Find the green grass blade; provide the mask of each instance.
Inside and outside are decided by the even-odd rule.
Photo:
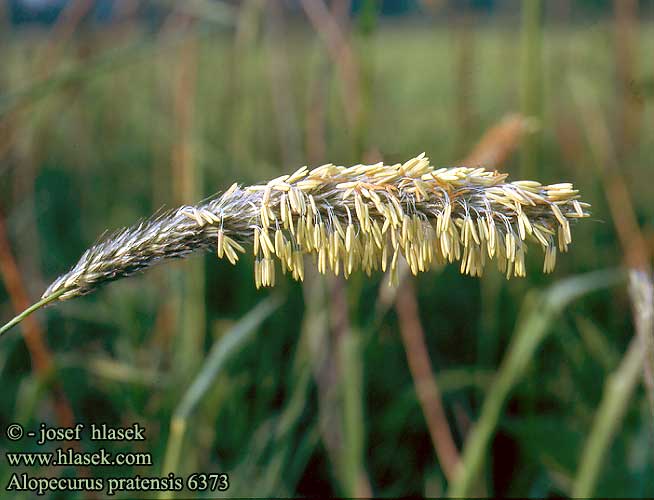
[[[592,429],[584,447],[580,462],[579,470],[572,489],[572,498],[590,498],[593,494],[607,449],[621,421],[642,372],[645,351],[639,338],[634,338],[630,347],[619,367],[608,379],[604,388],[604,395],[596,415]]]
[[[450,486],[448,496],[460,498],[469,495],[484,465],[489,445],[499,421],[504,406],[512,390],[522,377],[538,348],[546,337],[552,322],[571,301],[592,291],[613,285],[623,278],[623,274],[612,271],[599,271],[569,278],[553,285],[543,293],[533,292],[526,297],[513,339],[499,369],[496,380],[484,401],[479,419],[466,441],[462,458],[462,464],[457,474],[457,478]]]
[[[342,377],[343,421],[344,443],[342,456],[342,476],[345,480],[346,496],[353,497],[359,496],[359,481],[364,468],[363,462],[365,443],[364,417],[362,403],[362,374],[360,356],[360,339],[352,331],[349,336],[344,339],[341,345]]]
[[[654,324],[653,283],[649,273],[632,270],[630,274],[630,292],[634,311],[636,331],[628,350],[616,371],[608,379],[604,388],[604,395],[596,414],[593,426],[587,440],[581,457],[578,474],[573,485],[572,496],[579,498],[593,496],[598,477],[612,439],[620,425],[627,410],[628,404],[642,375],[644,366],[649,349],[647,343],[651,341]]]
[[[214,343],[203,365],[189,388],[174,412],[171,422],[170,434],[163,467],[164,474],[176,471],[179,463],[185,432],[191,415],[211,386],[231,356],[249,340],[259,325],[277,309],[282,302],[279,296],[274,296],[261,302],[235,325],[231,330]]]

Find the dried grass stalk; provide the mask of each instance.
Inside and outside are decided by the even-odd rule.
[[[545,249],[544,273],[554,270],[557,250],[566,251],[571,241],[570,221],[587,216],[589,205],[578,200],[578,193],[569,182],[545,186],[533,181],[506,182],[507,175],[481,168],[462,167],[434,169],[422,154],[402,164],[357,165],[347,168],[329,164],[310,170],[305,167],[261,185],[242,187],[234,184],[225,192],[195,206],[183,206],[119,231],[89,248],[70,271],[56,279],[43,294],[44,300],[57,293],[59,301],[89,293],[106,282],[131,275],[164,259],[184,257],[197,250],[216,249],[219,258],[225,257],[234,265],[250,243],[255,257],[255,281],[257,287],[274,285],[276,262],[297,281],[304,278],[304,255],[312,255],[320,272],[343,272],[346,277],[359,268],[367,272],[390,269],[391,283],[397,283],[397,262],[400,254],[406,259],[414,275],[435,265],[459,260],[461,273],[480,277],[487,261],[493,259],[507,277],[525,275],[525,254],[530,240]]]

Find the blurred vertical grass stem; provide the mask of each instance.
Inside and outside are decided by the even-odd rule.
[[[641,376],[645,360],[650,351],[649,346],[653,340],[654,330],[654,286],[651,274],[647,272],[632,270],[630,274],[630,285],[629,290],[632,302],[636,333],[631,342],[628,350],[617,370],[610,376],[605,385],[603,397],[581,457],[579,471],[572,490],[572,496],[576,498],[590,498],[593,494],[605,458],[612,440],[622,421],[632,396]]]
[[[178,471],[186,430],[189,426],[189,421],[195,409],[216,380],[228,360],[250,339],[262,322],[274,312],[280,305],[282,301],[278,296],[273,296],[261,302],[230,329],[227,333],[214,343],[210,351],[193,382],[183,396],[172,417],[168,442],[166,450],[162,475]],[[160,498],[166,498],[165,494]]]
[[[597,102],[594,87],[585,79],[571,76],[569,83],[589,145],[594,162],[598,169],[617,236],[624,255],[624,260],[632,275],[651,274],[651,252],[642,230],[637,216],[636,207],[623,174],[624,166],[619,160],[608,124]],[[647,390],[652,418],[654,418],[654,347],[651,338],[643,344],[643,348],[649,350],[649,354],[645,357],[643,375]],[[639,308],[634,302],[634,315]],[[638,317],[635,315],[635,324],[638,325]]]
[[[537,350],[546,337],[554,320],[570,302],[592,291],[610,286],[623,278],[623,274],[612,271],[597,271],[588,274],[572,277],[554,284],[544,292],[533,291],[525,298],[511,345],[501,364],[498,375],[483,404],[479,420],[466,440],[461,465],[456,479],[450,486],[448,496],[459,498],[467,496],[480,476],[486,457],[489,445],[499,421],[504,406],[511,392],[523,376],[534,357]]]
[[[358,335],[352,330],[341,342],[342,378],[341,376],[343,404],[344,423],[343,427],[345,448],[342,455],[342,476],[345,480],[346,496],[354,497],[359,496],[370,496],[362,494],[359,484],[363,472],[364,442],[364,420],[362,398],[362,382],[361,343]]]
[[[523,0],[522,5],[521,64],[521,102],[522,114],[529,119],[536,120],[539,124],[541,120],[542,74],[542,56],[541,52],[542,36],[541,20],[542,16],[542,5],[541,0]],[[540,134],[536,132],[524,136],[521,151],[521,175],[525,178],[537,178],[539,173],[538,169],[539,139]]]
[[[203,175],[196,153],[196,118],[195,108],[198,55],[197,41],[194,34],[190,34],[188,40],[180,47],[173,106],[178,138],[172,148],[172,165],[177,199],[181,204],[202,197]],[[182,384],[188,381],[202,356],[205,337],[205,272],[204,259],[195,259],[188,263],[186,269],[177,271],[182,275],[175,278],[180,281],[180,285],[172,289],[177,290],[175,303],[179,305],[180,317],[179,326],[175,349],[176,365]]]

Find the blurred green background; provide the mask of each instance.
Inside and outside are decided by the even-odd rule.
[[[654,2],[630,0],[419,1],[341,0],[265,1],[12,1],[0,3],[0,323],[39,298],[48,284],[71,266],[102,232],[128,225],[162,208],[195,202],[236,182],[253,184],[307,165],[403,161],[425,150],[435,166],[479,164],[544,183],[575,182],[594,215],[573,227],[574,242],[553,275],[543,276],[540,251],[529,254],[528,278],[506,281],[491,265],[482,280],[461,276],[456,264],[410,279],[394,295],[383,276],[354,275],[348,282],[310,273],[302,285],[283,277],[273,290],[255,291],[251,256],[234,267],[210,254],[168,264],[42,311],[0,340],[2,488],[14,472],[61,477],[164,476],[217,471],[230,473],[230,489],[222,496],[467,496],[654,496],[654,390],[651,259],[654,243],[652,167],[654,152]],[[86,423],[144,426],[148,440],[138,443],[80,442],[77,449],[150,452],[151,467],[9,467],[3,451],[50,451],[62,443],[10,442],[3,433],[12,421],[31,429]],[[53,497],[101,498],[103,493],[78,493]]]

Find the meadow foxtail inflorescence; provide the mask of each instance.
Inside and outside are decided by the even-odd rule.
[[[304,255],[313,255],[319,272],[342,272],[346,278],[358,268],[369,274],[375,270],[390,271],[390,284],[398,284],[397,266],[400,255],[405,258],[413,274],[428,270],[435,264],[460,261],[460,272],[480,277],[487,261],[494,259],[506,277],[525,275],[525,258],[528,240],[538,244],[544,251],[544,272],[553,271],[558,250],[566,251],[571,241],[570,221],[589,216],[587,203],[579,201],[578,191],[568,183],[544,185],[534,181],[506,182],[507,175],[481,168],[461,167],[435,169],[423,154],[402,164],[357,165],[347,168],[329,164],[310,170],[305,167],[261,185],[242,187],[234,184],[225,192],[195,206],[182,206],[120,231],[89,248],[73,268],[50,285],[42,297],[64,300],[91,292],[106,282],[130,275],[163,259],[184,257],[194,251],[215,249],[219,258],[226,257],[233,265],[250,244],[255,258],[255,282],[257,287],[275,285],[276,263],[296,280],[304,279]]]
[[[571,241],[570,221],[588,216],[588,204],[579,201],[578,191],[568,183],[544,185],[534,181],[506,182],[507,175],[479,167],[434,168],[423,154],[402,164],[356,165],[348,168],[329,164],[310,170],[303,166],[292,174],[278,177],[265,184],[245,187],[234,184],[226,191],[196,205],[177,208],[118,231],[90,247],[72,268],[49,286],[40,300],[0,328],[0,335],[37,309],[56,300],[65,300],[92,292],[104,283],[131,275],[165,259],[183,257],[197,250],[216,250],[218,258],[227,258],[233,265],[250,244],[255,258],[254,276],[256,287],[274,286],[277,260],[282,271],[301,281],[304,276],[304,257],[312,254],[319,272],[349,275],[360,268],[369,275],[375,270],[389,271],[391,285],[398,282],[398,258],[404,256],[413,274],[428,270],[435,264],[460,261],[460,272],[480,277],[487,261],[494,259],[506,277],[525,275],[525,258],[528,240],[538,244],[544,251],[544,272],[551,272],[555,266],[557,250],[566,251]]]

